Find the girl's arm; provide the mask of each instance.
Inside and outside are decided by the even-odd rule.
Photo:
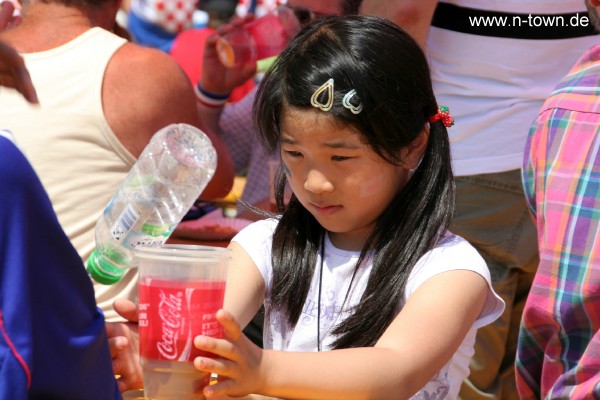
[[[259,309],[264,299],[265,291],[265,285],[264,280],[258,268],[252,259],[240,245],[232,241],[228,247],[232,252],[231,260],[229,265],[227,283],[224,304],[223,308],[232,314],[242,327],[245,327],[251,320]]]
[[[225,380],[204,390],[208,397],[254,393],[276,397],[292,399],[338,399],[393,398],[409,398],[425,385],[452,357],[482,310],[489,289],[486,280],[474,271],[456,270],[433,276],[418,288],[378,342],[375,347],[338,350],[315,353],[307,353],[260,350],[240,336],[240,329],[235,320],[225,312],[220,312],[218,318],[224,326],[227,340],[216,340],[199,337],[195,344],[200,348],[217,354],[223,358],[213,360],[202,358],[196,359],[196,367],[201,370],[215,372]]]

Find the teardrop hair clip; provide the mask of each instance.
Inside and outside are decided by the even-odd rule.
[[[446,106],[439,106],[437,113],[430,117],[429,116],[428,122],[433,123],[439,121],[443,123],[446,128],[448,128],[454,125],[454,119],[449,113],[449,108]]]
[[[334,82],[333,78],[330,78],[314,92],[312,96],[310,101],[312,106],[326,112],[330,110],[333,106],[334,94]],[[326,101],[324,102],[319,101],[319,100],[325,92],[326,97]]]
[[[354,114],[358,114],[362,111],[363,107],[362,103],[359,100],[357,105],[352,105],[351,100],[355,95],[356,97],[356,90],[352,88],[344,97],[342,103],[343,106],[348,109]],[[358,95],[356,98],[358,99]]]

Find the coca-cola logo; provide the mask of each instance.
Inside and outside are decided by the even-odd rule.
[[[185,318],[183,314],[183,291],[167,294],[161,290],[159,294],[160,300],[158,310],[159,317],[161,322],[161,339],[157,344],[157,348],[162,357],[169,360],[177,360],[178,356],[178,349],[177,345],[178,339],[186,324]]]

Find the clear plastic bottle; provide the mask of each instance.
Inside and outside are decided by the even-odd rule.
[[[132,249],[138,246],[155,247],[162,246],[213,176],[217,162],[216,152],[209,138],[201,130],[186,124],[172,124],[158,131],[146,147],[120,187],[108,204],[96,225],[95,231],[96,247],[87,261],[87,271],[95,281],[104,284],[112,284],[117,282],[128,268],[135,267]]]

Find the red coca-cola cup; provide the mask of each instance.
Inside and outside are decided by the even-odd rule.
[[[202,390],[209,382],[211,376],[195,369],[193,365],[194,357],[211,355],[194,348],[193,339],[198,335],[222,337],[222,328],[214,316],[223,305],[226,277],[230,254],[228,249],[204,246],[180,245],[167,245],[159,248],[136,248],[135,253],[139,267],[139,330],[141,363],[143,368],[144,396],[148,399],[175,400],[204,400]]]
[[[216,45],[219,58],[222,64],[229,68],[239,66],[278,55],[284,49],[288,43],[300,30],[300,24],[292,9],[284,6],[279,6],[274,11],[231,31],[219,38]]]

